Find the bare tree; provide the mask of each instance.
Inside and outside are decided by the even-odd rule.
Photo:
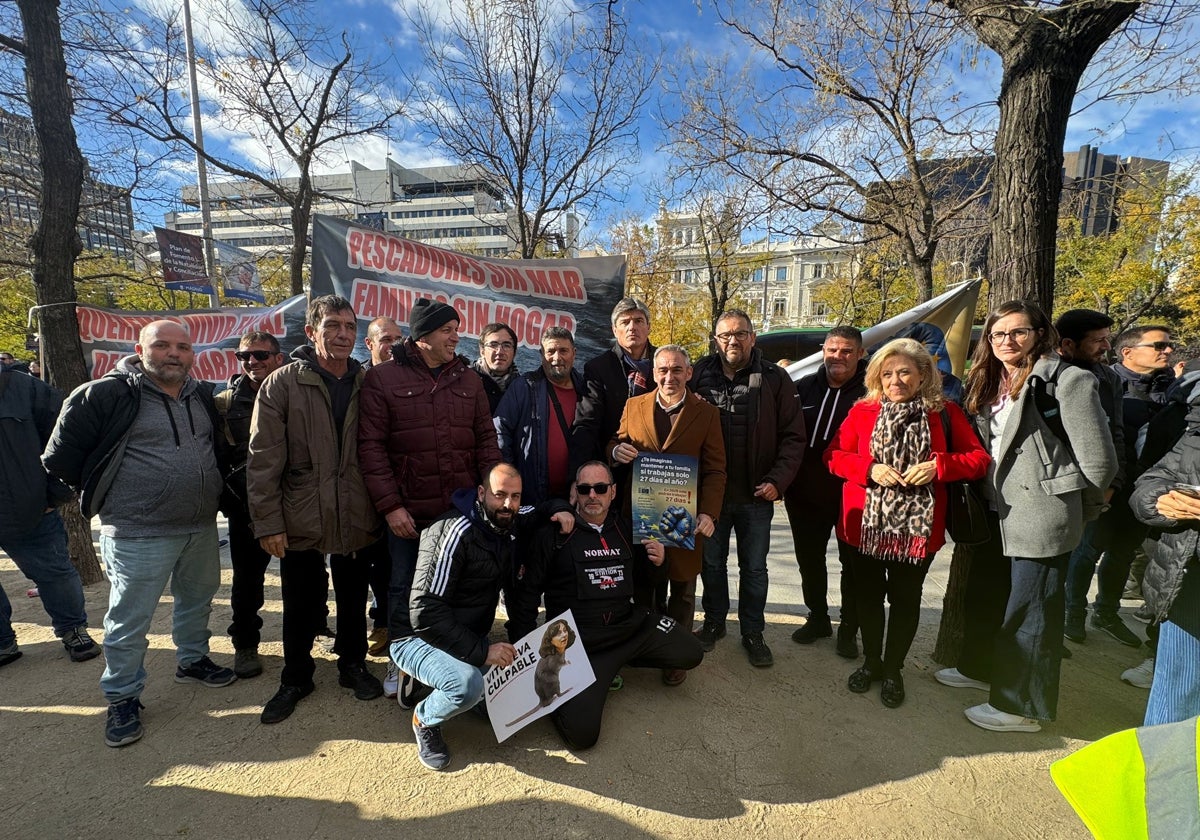
[[[802,232],[816,220],[835,216],[854,225],[864,242],[893,237],[917,281],[920,300],[933,295],[933,268],[938,248],[946,239],[978,236],[984,232],[982,205],[988,190],[986,159],[978,151],[979,125],[988,117],[956,89],[954,68],[956,28],[917,0],[882,0],[877,4],[838,0],[807,6],[785,0],[713,0],[718,14],[753,50],[743,70],[731,74],[728,56],[693,56],[673,83],[684,112],[674,129],[672,147],[690,170],[720,167],[767,197],[776,210],[775,224]]]
[[[225,0],[210,5],[205,23],[211,37],[197,48],[200,86],[212,95],[204,101],[209,125],[251,140],[241,162],[203,150],[206,162],[232,176],[255,183],[290,208],[289,227],[292,242],[289,264],[292,294],[303,294],[303,272],[314,200],[320,196],[313,183],[313,166],[345,157],[345,143],[383,134],[404,108],[385,88],[382,64],[358,58],[346,34],[335,35],[315,22],[313,0]],[[154,141],[199,151],[192,134],[188,101],[179,94],[186,71],[184,39],[179,18],[142,17],[138,22],[139,44],[108,53],[116,70],[107,115],[114,124],[135,129]],[[128,41],[127,23],[96,13],[90,30],[95,46]],[[252,216],[255,204],[245,207]]]
[[[38,220],[29,243],[32,275],[39,312],[47,378],[60,388],[70,390],[87,380],[75,311],[76,295],[73,279],[73,264],[82,247],[76,228],[84,175],[84,163],[71,119],[72,105],[57,0],[18,0],[24,38],[6,34],[1,39],[3,46],[24,56],[26,94],[38,143],[38,159],[41,176],[38,194]],[[103,578],[93,547],[90,528],[75,505],[66,505],[63,513],[69,536],[71,557],[84,583],[95,583]]]
[[[1126,98],[1170,84],[1183,85],[1194,62],[1194,43],[1180,23],[1196,6],[1182,2],[1153,3],[1136,0],[1063,0],[1054,3],[1035,0],[938,0],[961,15],[981,43],[999,55],[1004,69],[999,92],[999,126],[996,134],[989,263],[990,299],[994,304],[1013,298],[1033,297],[1047,312],[1053,308],[1056,226],[1062,186],[1063,146],[1071,111],[1098,99]],[[1089,85],[1083,76],[1107,42],[1109,48]],[[1076,101],[1082,85],[1085,102]],[[1119,31],[1121,39],[1109,41]]]
[[[423,75],[415,81],[415,115],[454,159],[481,165],[502,183],[512,204],[511,225],[522,258],[532,258],[544,249],[570,213],[590,211],[601,201],[621,196],[629,181],[630,166],[637,158],[637,124],[659,66],[629,38],[627,27],[610,1],[564,11],[565,6],[548,0],[462,0],[449,4],[416,0],[408,13],[422,52]]]

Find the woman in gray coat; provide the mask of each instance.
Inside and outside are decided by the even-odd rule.
[[[967,584],[964,646],[957,667],[936,672],[936,679],[947,686],[989,690],[989,702],[966,709],[965,714],[976,726],[995,731],[1039,731],[1041,721],[1056,718],[1065,603],[1064,579],[1068,558],[1082,536],[1084,523],[1097,517],[1106,502],[1105,492],[1116,470],[1116,455],[1098,394],[1096,379],[1089,372],[1065,365],[1052,353],[1058,339],[1046,315],[1032,303],[1014,300],[998,307],[988,316],[967,382],[965,408],[993,461],[982,489],[991,509],[991,541],[974,548]]]

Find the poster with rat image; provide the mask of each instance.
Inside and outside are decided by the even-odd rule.
[[[595,676],[581,640],[571,611],[567,610],[534,630],[515,643],[516,655],[512,663],[505,667],[494,666],[485,673],[485,697],[488,714],[498,741],[502,742],[527,725],[551,712],[595,682]]]

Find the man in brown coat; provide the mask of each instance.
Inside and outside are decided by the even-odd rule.
[[[337,603],[338,634],[334,650],[338,655],[339,685],[353,689],[358,700],[371,700],[384,693],[380,681],[366,670],[367,639],[365,606],[370,563],[356,555],[378,538],[378,521],[359,470],[356,441],[362,368],[350,355],[356,340],[357,320],[348,300],[329,294],[315,299],[309,305],[305,333],[313,343],[294,350],[291,363],[271,373],[260,387],[253,412],[246,475],[250,512],[256,537],[265,551],[280,559],[283,605],[284,666],[279,690],[265,706],[260,720],[267,725],[289,718],[298,702],[314,690],[315,664],[310,653],[317,633],[325,626],[327,591],[324,556],[328,553]]]
[[[653,574],[644,569],[635,592],[635,602],[672,618],[687,628],[694,623],[696,582],[702,563],[704,538],[712,536],[721,511],[726,482],[725,451],[719,410],[689,391],[686,386],[692,374],[690,359],[685,349],[678,345],[667,345],[657,349],[653,357],[653,374],[658,391],[631,398],[626,402],[617,434],[608,447],[612,463],[631,464],[642,451],[687,455],[698,458],[699,464],[696,534],[698,538],[694,549],[668,548],[661,573]],[[664,671],[663,679],[669,685],[679,685],[686,677],[686,671]],[[629,512],[630,502],[627,496],[624,508]]]

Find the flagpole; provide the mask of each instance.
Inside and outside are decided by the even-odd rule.
[[[203,138],[190,7],[190,0],[183,0],[184,30],[192,115],[196,150],[196,160],[206,268],[210,284],[210,306],[215,309],[220,307],[220,300],[218,292],[206,167],[203,149]]]

